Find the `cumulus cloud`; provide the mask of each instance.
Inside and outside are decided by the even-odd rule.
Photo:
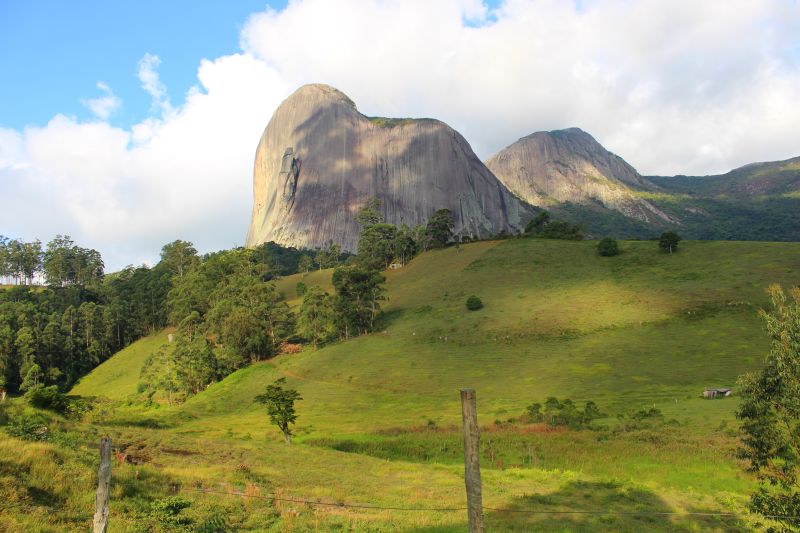
[[[160,57],[146,53],[136,67],[142,87],[152,98],[151,116],[129,128],[112,127],[106,120],[120,103],[89,104],[96,118],[88,123],[60,114],[44,125],[19,131],[0,129],[0,187],[5,200],[0,216],[0,233],[30,238],[69,233],[83,245],[98,248],[112,268],[156,258],[160,245],[177,238],[191,240],[204,252],[243,243],[252,202],[252,158],[260,135],[278,103],[302,83],[325,82],[342,89],[367,115],[439,117],[460,131],[483,159],[532,131],[579,126],[646,174],[699,174],[723,172],[747,162],[782,159],[800,154],[798,141],[800,70],[796,36],[800,34],[800,6],[790,0],[594,0],[579,2],[556,0],[507,0],[494,10],[477,0],[296,0],[281,10],[269,9],[248,18],[240,34],[241,52],[201,62],[197,71],[198,83],[174,107],[159,75]],[[114,96],[110,88],[99,85],[101,100]]]
[[[82,103],[98,118],[102,120],[107,120],[121,105],[121,99],[115,95],[109,86],[103,82],[97,82],[96,87],[101,90],[104,94],[98,98],[82,100]]]
[[[242,47],[296,83],[324,80],[346,91],[366,113],[440,117],[462,132],[483,158],[532,131],[580,126],[646,173],[670,174],[723,172],[750,161],[781,158],[800,152],[791,124],[800,120],[800,107],[794,103],[800,90],[796,37],[800,32],[800,6],[785,0],[638,0],[598,0],[578,3],[559,0],[508,0],[491,13],[470,0],[423,1],[343,0],[334,4],[321,0],[294,1],[284,10],[253,14],[242,32]]]

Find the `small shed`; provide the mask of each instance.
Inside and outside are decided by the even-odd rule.
[[[715,388],[711,389],[707,389],[703,391],[703,397],[707,399],[714,399],[727,397],[731,395],[733,389],[727,388]]]

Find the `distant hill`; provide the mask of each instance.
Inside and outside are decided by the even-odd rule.
[[[514,233],[525,227],[534,210],[514,195],[485,167],[462,136],[443,122],[431,119],[389,119],[364,116],[345,94],[328,85],[314,84],[301,87],[280,105],[266,127],[257,148],[254,169],[254,206],[246,243],[251,247],[271,240],[283,245],[319,249],[331,242],[339,243],[345,251],[356,252],[359,229],[353,217],[370,197],[382,200],[382,212],[387,222],[412,226],[425,223],[438,208],[449,208],[454,214],[456,235],[483,238],[503,232]]]
[[[530,203],[553,211],[556,216],[585,225],[590,235],[597,237],[609,235],[621,238],[649,238],[669,228],[688,238],[698,239],[786,241],[800,241],[800,157],[778,162],[750,164],[721,175],[696,177],[682,176],[643,176],[621,158],[602,147],[591,135],[577,128],[535,133],[520,139],[485,162],[498,178],[516,194]]]
[[[749,164],[722,175],[695,177],[682,176],[668,177],[655,176],[647,178],[662,189],[663,193],[652,197],[651,202],[680,219],[682,233],[691,238],[706,239],[800,241],[800,156],[785,161]]]
[[[582,205],[600,205],[632,219],[657,226],[676,222],[671,217],[638,195],[636,191],[651,191],[657,188],[620,157],[606,150],[589,134],[577,128],[533,133],[505,148],[486,161],[487,167],[513,192],[528,202],[539,207],[557,206],[563,203]]]

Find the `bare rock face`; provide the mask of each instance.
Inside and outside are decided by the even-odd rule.
[[[369,118],[360,113],[346,95],[330,86],[315,84],[301,87],[280,105],[269,122],[257,147],[254,170],[254,205],[246,245],[253,246],[269,241],[302,248],[321,248],[333,242],[352,252],[356,250],[359,230],[353,216],[373,196],[383,201],[382,211],[387,223],[412,225],[425,224],[436,209],[449,208],[454,214],[456,234],[463,236],[483,237],[502,232],[518,232],[532,216],[533,209],[515,196],[484,166],[461,135],[442,122],[430,119],[401,119]]]
[[[647,223],[677,223],[674,219],[644,199],[635,195],[636,190],[659,190],[656,186],[643,177],[630,165],[621,158],[603,148],[591,135],[577,128],[534,133],[521,139],[497,153],[486,162],[489,169],[515,194],[533,205],[542,207],[565,202],[580,204],[598,202],[607,208]]]

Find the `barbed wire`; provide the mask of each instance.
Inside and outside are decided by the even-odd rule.
[[[182,487],[177,487],[178,490],[183,491],[224,495],[301,504],[360,509],[418,512],[461,512],[468,511],[468,507],[407,507],[385,506],[339,502],[324,502],[316,500],[283,497],[270,495],[266,496],[235,491],[223,491]],[[743,516],[736,513],[712,512],[645,511],[578,510],[550,510],[518,509],[483,507],[483,510],[500,513],[539,514],[544,515],[566,515],[570,514],[591,515],[638,516],[689,516],[712,517],[741,518]],[[774,515],[758,515],[759,517],[771,519],[800,520],[800,516]]]

